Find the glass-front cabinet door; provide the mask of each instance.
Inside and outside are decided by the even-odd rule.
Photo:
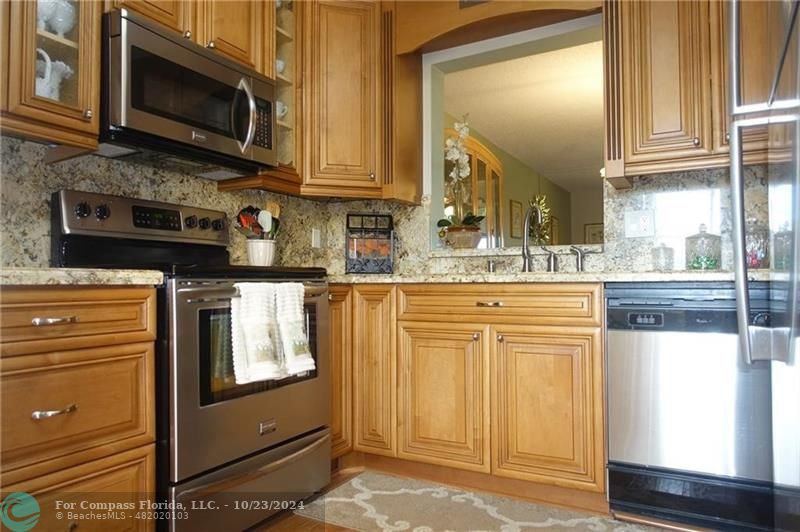
[[[299,154],[298,146],[299,110],[298,85],[300,77],[300,11],[302,7],[300,2],[289,0],[274,0],[275,18],[275,30],[274,35],[276,95],[275,107],[277,123],[277,156],[280,169],[289,173],[297,173]]]
[[[51,0],[32,1],[8,2],[3,6],[8,37],[7,76],[5,80],[7,95],[4,117],[4,127],[17,128],[31,136],[41,136],[51,141],[62,141],[67,144],[95,146],[98,129],[99,99],[101,1]]]

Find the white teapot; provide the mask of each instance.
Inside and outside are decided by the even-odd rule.
[[[36,51],[43,59],[36,62],[36,67],[37,74],[35,82],[35,91],[36,95],[42,97],[60,101],[60,87],[63,81],[70,78],[74,73],[71,67],[62,61],[57,61],[53,62],[45,51],[38,47]]]

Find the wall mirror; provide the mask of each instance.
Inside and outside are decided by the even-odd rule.
[[[551,223],[538,236],[546,245],[600,244],[603,237],[603,78],[601,17],[595,15],[423,55],[426,187],[431,195],[431,240],[433,248],[464,247],[490,248],[517,247],[522,243],[523,219],[531,199],[545,197]],[[478,230],[462,233],[463,217],[471,213]],[[451,223],[446,234],[442,226]]]

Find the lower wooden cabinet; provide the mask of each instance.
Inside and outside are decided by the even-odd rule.
[[[398,457],[488,473],[490,469],[489,454],[489,393],[488,328],[466,324],[401,322],[398,327],[398,429]]]
[[[40,518],[36,528],[42,530],[136,532],[151,531],[155,529],[155,521],[146,510],[139,513],[141,501],[155,501],[155,444],[150,444],[138,448],[15,484],[2,487],[2,496],[16,492],[24,492],[34,496],[40,507]],[[91,510],[108,504],[123,505],[134,509],[115,512],[116,519],[92,519],[89,514],[110,514],[104,510]]]
[[[496,475],[600,492],[604,490],[603,416],[601,331],[597,328],[568,328],[517,326],[496,326],[491,329],[491,357],[492,472]]]
[[[329,290],[329,309],[331,396],[331,457],[336,458],[352,450],[353,443],[352,434],[352,328],[351,289],[348,285],[330,285]]]
[[[393,285],[356,285],[353,290],[353,354],[354,450],[389,456],[396,456],[396,370],[395,345],[395,289]]]

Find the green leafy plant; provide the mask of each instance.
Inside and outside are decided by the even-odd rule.
[[[453,217],[445,218],[440,219],[437,223],[437,227],[441,228],[445,228],[453,226],[469,226],[478,227],[480,223],[486,217],[482,216],[477,216],[470,212],[468,212],[460,222]]]

